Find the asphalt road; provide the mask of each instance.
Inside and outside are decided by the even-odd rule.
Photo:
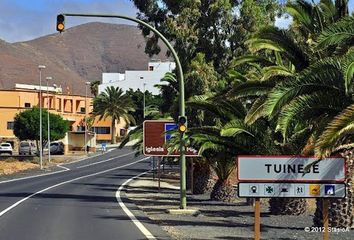
[[[117,189],[127,180],[150,169],[149,160],[143,157],[135,158],[131,149],[113,150],[103,155],[84,160],[79,162],[63,165],[57,173],[47,175],[39,177],[7,182],[0,182],[0,240],[96,240],[100,239],[104,240],[117,239],[127,240],[132,239],[146,239],[146,237],[136,226],[118,204],[116,196]]]

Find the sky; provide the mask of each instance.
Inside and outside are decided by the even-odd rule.
[[[30,40],[42,36],[49,34],[56,33],[56,16],[60,13],[96,13],[119,14],[135,17],[137,12],[137,10],[134,5],[130,0],[0,0],[0,39],[10,42],[14,42]],[[113,23],[118,23],[133,24],[135,23],[117,19],[102,19],[90,18],[66,17],[65,23],[67,28],[88,22],[97,21]]]
[[[134,5],[130,0],[0,0],[0,39],[10,42],[16,42],[29,40],[53,33],[56,33],[55,25],[56,23],[56,15],[60,13],[96,13],[119,14],[135,17],[137,12],[137,10]],[[113,23],[135,24],[131,22],[117,19],[110,19],[67,17],[66,20],[66,28],[93,21],[97,21]],[[285,18],[283,17],[276,20],[276,26],[283,28],[286,28],[291,22],[291,18]],[[354,1],[350,1],[350,8],[353,9]]]

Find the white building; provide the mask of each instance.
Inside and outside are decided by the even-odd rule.
[[[167,62],[157,61],[149,62],[147,70],[127,71],[124,73],[102,73],[102,81],[98,88],[98,93],[102,92],[109,86],[119,87],[126,91],[131,88],[134,90],[140,89],[142,92],[144,89],[151,92],[155,95],[159,94],[159,89],[154,87],[155,84],[159,84],[161,80],[167,72],[172,72],[176,66],[174,62],[166,61]]]

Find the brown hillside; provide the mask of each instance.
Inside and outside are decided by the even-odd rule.
[[[78,94],[84,94],[84,82],[88,81],[101,80],[101,72],[123,72],[126,70],[131,70],[146,69],[149,58],[144,52],[145,42],[140,30],[136,26],[102,23],[89,23],[71,28],[61,34],[53,34],[29,41],[11,44],[0,40],[0,88],[13,88],[15,83],[19,83],[38,84],[38,73],[37,66],[42,63],[48,67],[43,71],[43,77],[48,76],[53,76],[57,85],[61,85],[66,93],[68,88],[70,92]],[[166,59],[164,54],[155,58]]]

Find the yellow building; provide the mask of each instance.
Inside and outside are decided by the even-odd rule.
[[[49,112],[60,115],[69,122],[69,131],[65,138],[62,140],[66,148],[66,152],[73,150],[83,150],[85,135],[85,114],[89,115],[92,111],[92,102],[93,98],[77,95],[62,94],[60,88],[49,87],[47,92],[47,87],[42,87],[42,107],[47,109],[49,103]],[[29,85],[20,85],[22,89],[16,88],[13,90],[0,90],[0,142],[8,142],[12,144],[16,153],[19,141],[15,136],[13,132],[14,120],[15,115],[20,112],[33,107],[39,107],[39,98],[40,100],[39,86]],[[108,119],[100,121],[96,118],[87,136],[87,146],[89,146],[94,150],[96,147],[96,143],[110,142],[112,130],[111,127],[111,119]],[[125,124],[123,120],[116,128],[118,138],[125,128]],[[48,136],[43,136],[44,140]],[[43,121],[47,121],[46,117]]]

